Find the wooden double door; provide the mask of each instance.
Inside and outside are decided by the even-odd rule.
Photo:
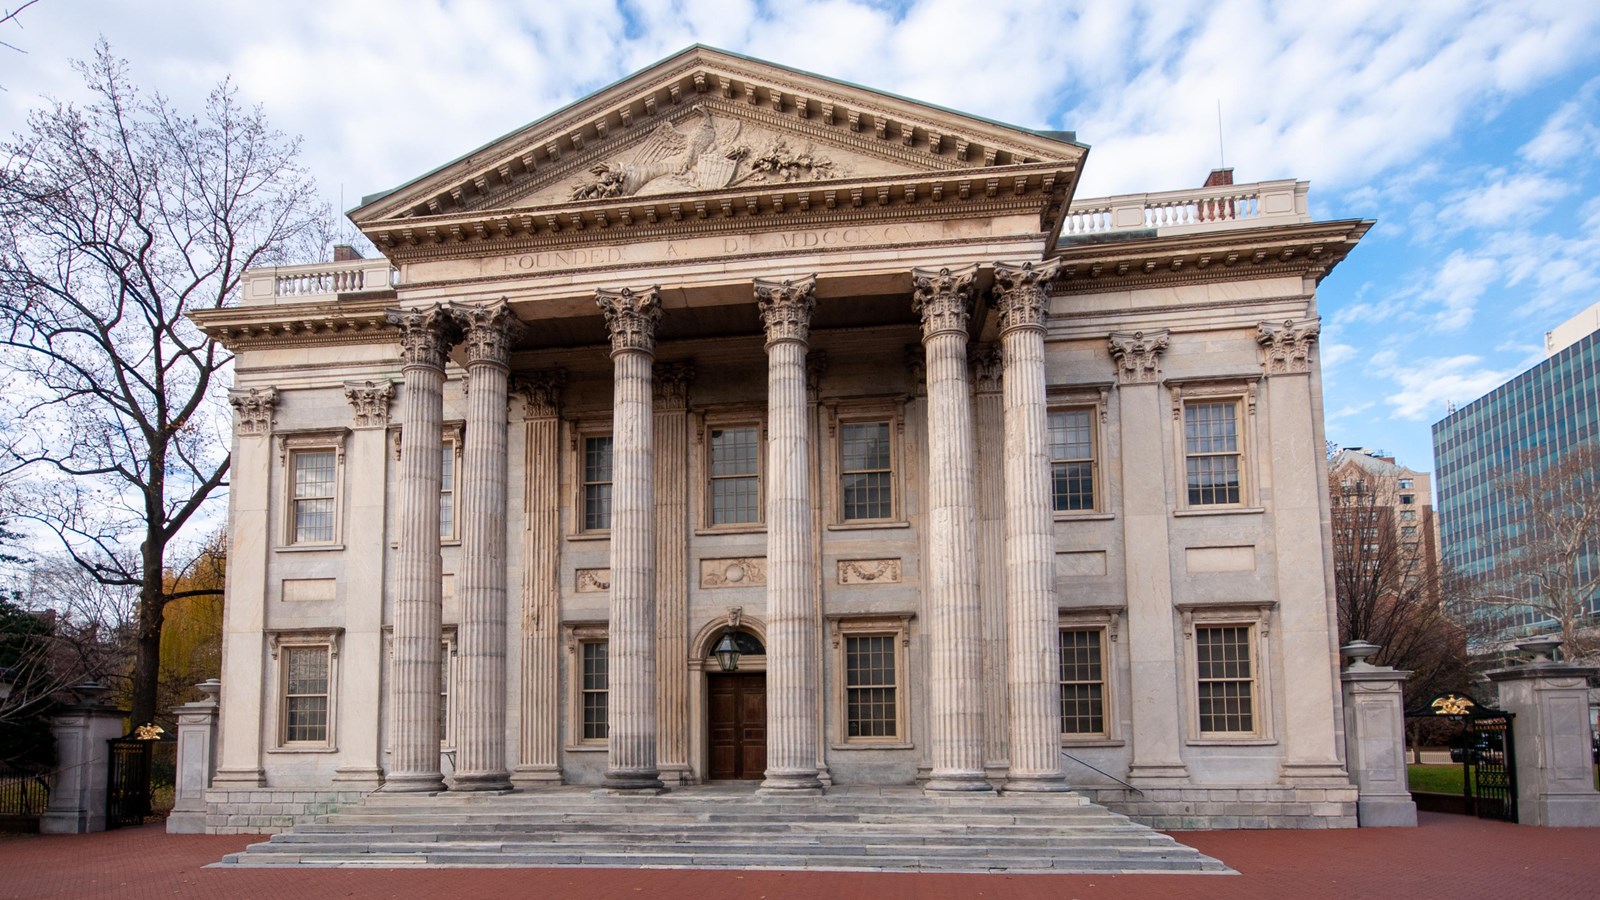
[[[709,778],[716,780],[758,780],[763,778],[766,765],[766,673],[708,673]]]

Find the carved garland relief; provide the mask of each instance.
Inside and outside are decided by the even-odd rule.
[[[700,560],[700,584],[702,588],[728,588],[764,586],[767,582],[766,557],[740,557],[738,558],[704,559]]]
[[[837,561],[837,580],[840,585],[868,584],[891,584],[900,583],[902,579],[902,564],[899,558],[890,559],[863,559],[841,560]]]

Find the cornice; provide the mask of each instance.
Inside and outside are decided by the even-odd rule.
[[[490,205],[571,172],[583,161],[625,146],[681,110],[700,104],[739,111],[737,115],[927,169],[967,165],[988,167],[1056,159],[1075,169],[1086,148],[954,112],[698,47],[649,68],[411,183],[353,212],[352,218],[365,225],[409,215]]]
[[[371,222],[363,226],[364,233],[394,262],[512,254],[551,249],[773,230],[794,230],[834,224],[1026,214],[1041,216],[1040,231],[1053,232],[1058,224],[1072,170],[1054,163],[941,173],[880,176],[860,179],[783,185],[759,185],[741,189],[569,203],[556,207],[533,207]]]
[[[1339,262],[1343,260],[1374,222],[1367,220],[1342,220],[1254,229],[1246,228],[1126,241],[1059,246],[1054,258],[1061,260],[1061,271],[1051,287],[1052,296],[1151,287],[1288,276],[1313,277],[1319,281]]]
[[[386,319],[384,311],[394,305],[392,298],[374,301],[348,301],[232,307],[194,312],[190,316],[203,332],[232,351],[272,348],[395,342],[399,333]]]

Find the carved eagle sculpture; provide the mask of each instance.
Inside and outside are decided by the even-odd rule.
[[[596,179],[578,186],[573,192],[573,200],[666,193],[685,190],[715,190],[726,186],[731,182],[739,164],[739,159],[728,157],[727,151],[740,132],[741,124],[737,119],[717,121],[705,107],[699,106],[701,121],[692,129],[681,131],[670,122],[662,122],[638,149],[630,162],[620,166],[602,164],[590,170]]]

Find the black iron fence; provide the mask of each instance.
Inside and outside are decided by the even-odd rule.
[[[0,831],[37,831],[38,821],[47,807],[53,778],[53,773],[25,773],[0,776]]]

